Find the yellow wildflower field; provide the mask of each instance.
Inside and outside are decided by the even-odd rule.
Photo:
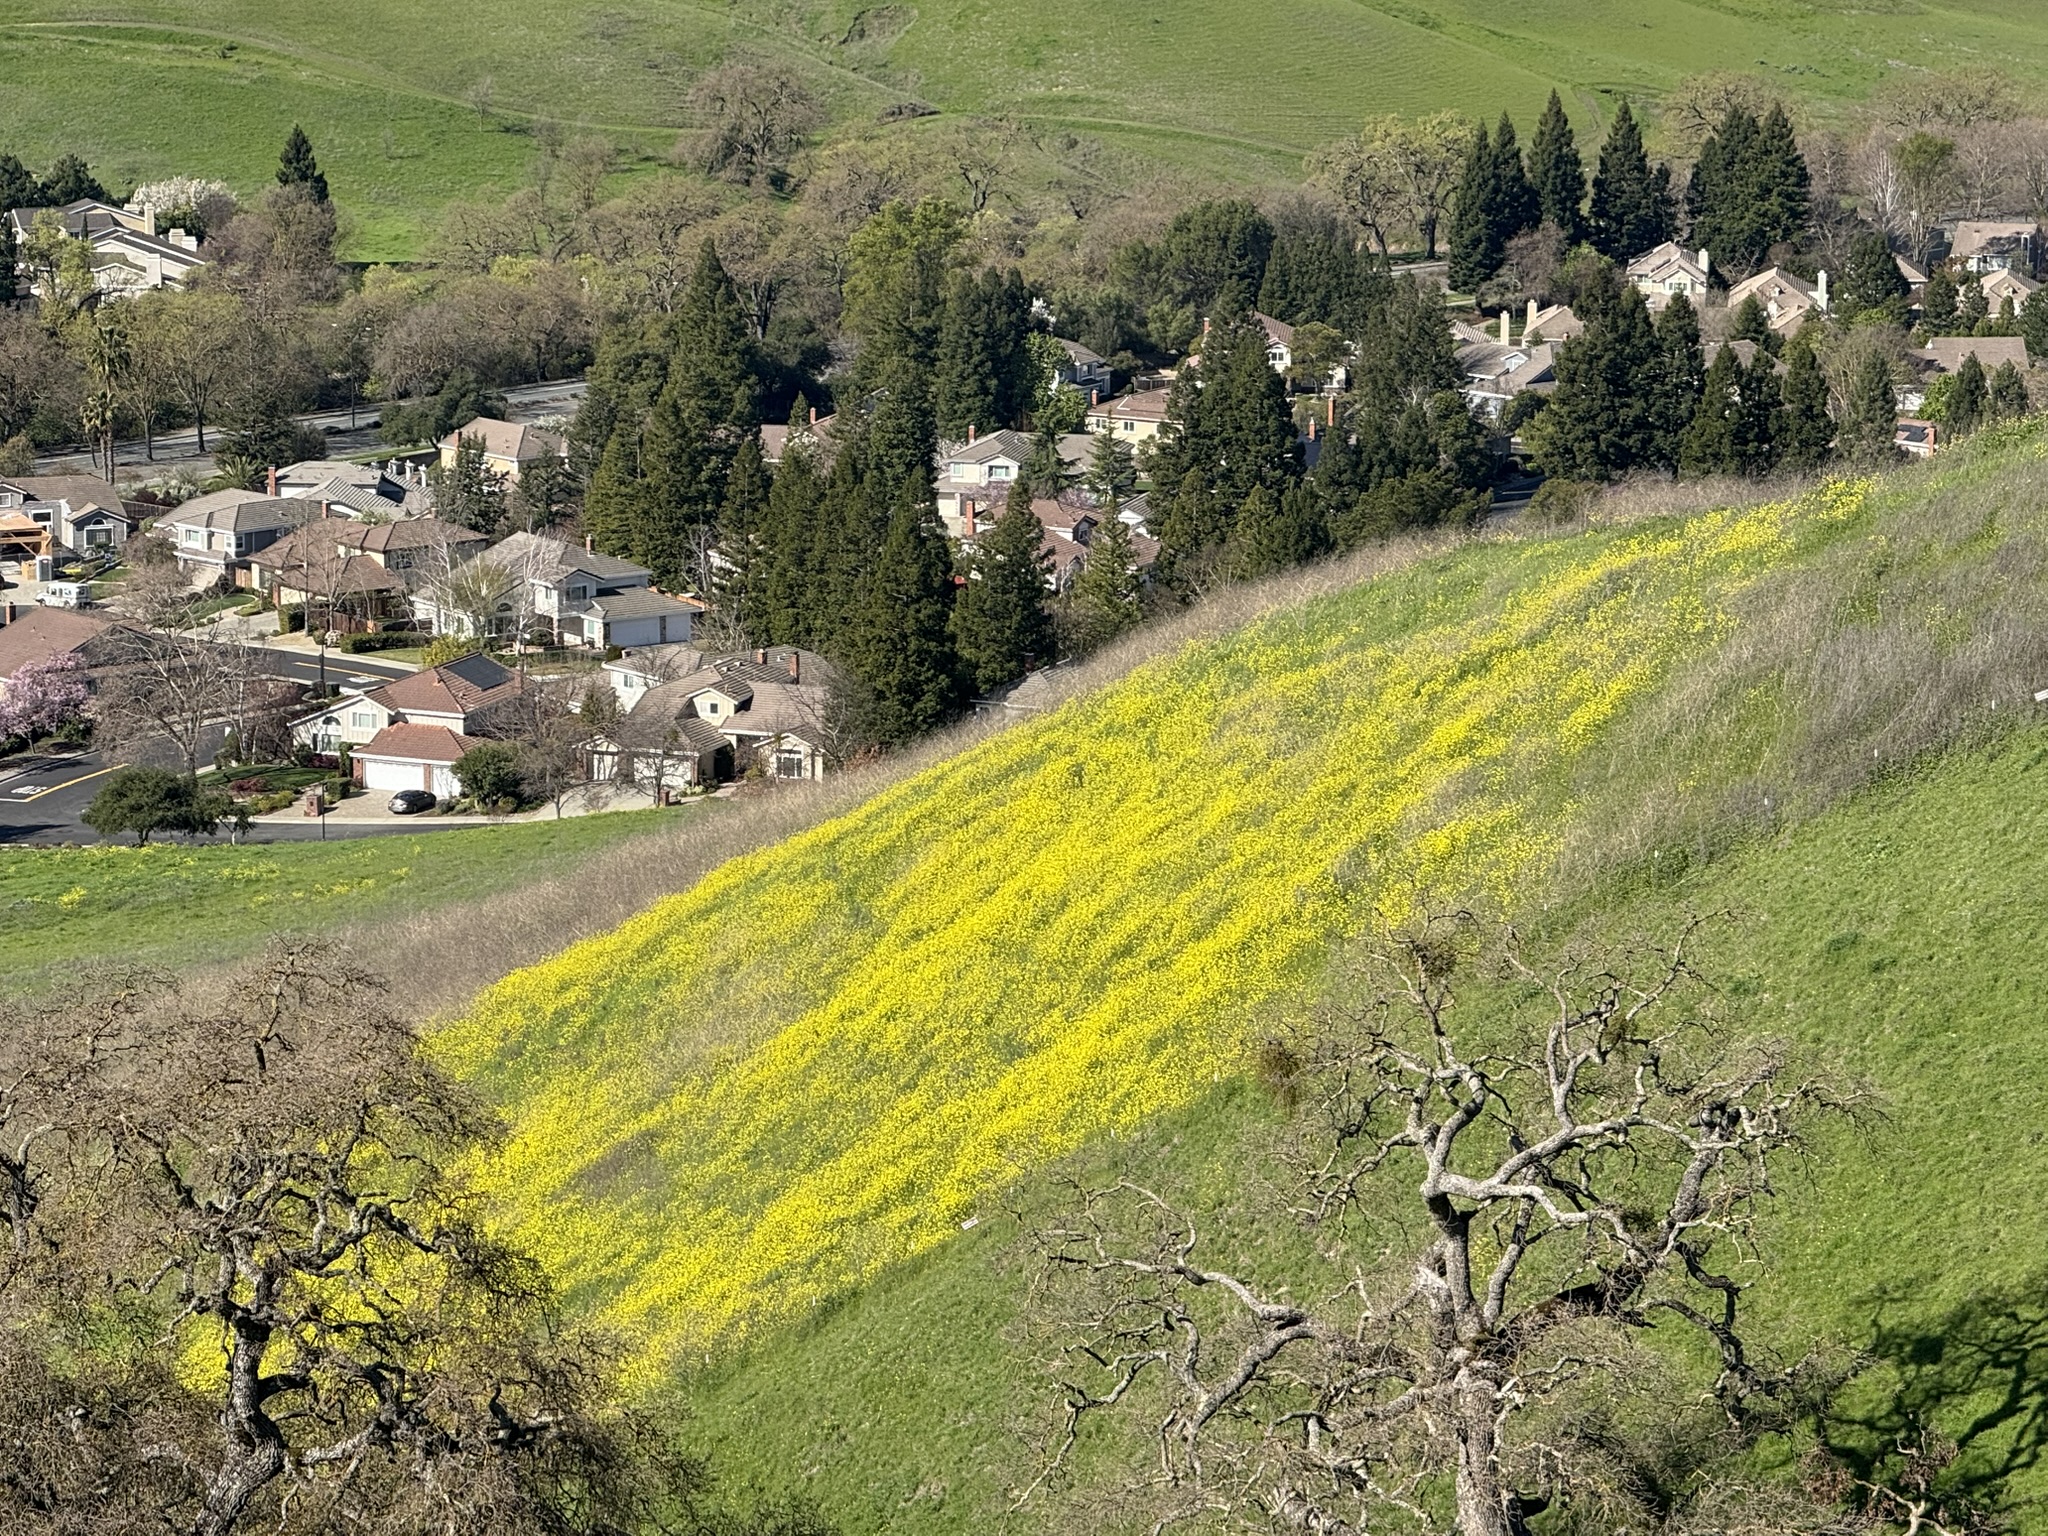
[[[584,1305],[640,1342],[644,1367],[713,1356],[948,1238],[1022,1172],[1186,1102],[1239,1066],[1259,1019],[1309,986],[1334,939],[1427,898],[1482,893],[1505,904],[1541,874],[1569,817],[1568,768],[1636,698],[1729,631],[1729,595],[1858,512],[1870,487],[1837,482],[1798,500],[1568,539],[1482,545],[1197,644],[908,780],[831,823],[729,865],[615,930],[505,979],[438,1035],[438,1050],[507,1106],[512,1133],[478,1168],[513,1228]]]

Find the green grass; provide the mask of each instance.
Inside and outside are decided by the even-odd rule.
[[[389,920],[491,895],[541,875],[560,872],[619,843],[663,826],[664,812],[623,812],[492,828],[236,847],[165,845],[0,850],[0,969],[18,985],[29,971],[56,974],[71,963],[131,960],[181,966],[231,959],[258,949],[273,935],[319,932],[369,920]]]
[[[2026,0],[1859,6],[1844,0],[1507,0],[1181,0],[1112,8],[1080,0],[1001,6],[982,0],[926,0],[915,7],[869,6],[861,0],[695,0],[559,5],[543,0],[466,0],[433,9],[380,0],[339,7],[224,0],[7,0],[0,4],[1,143],[39,164],[67,149],[87,154],[111,184],[176,172],[219,176],[248,191],[265,183],[292,122],[308,127],[348,220],[346,251],[361,260],[410,256],[443,203],[516,183],[531,158],[524,128],[541,117],[612,134],[638,165],[667,154],[686,119],[685,96],[698,70],[737,51],[788,59],[804,69],[849,124],[905,98],[1102,138],[1148,161],[1257,182],[1296,174],[1301,153],[1374,112],[1456,109],[1487,118],[1507,107],[1527,126],[1554,86],[1589,130],[1620,95],[1651,99],[1687,75],[1713,69],[1758,73],[1827,118],[1898,71],[1997,65],[2034,89],[2048,82],[2048,26]],[[483,123],[465,102],[485,76],[493,82],[494,115]]]

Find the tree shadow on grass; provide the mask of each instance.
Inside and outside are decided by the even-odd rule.
[[[1949,1523],[1987,1529],[2004,1525],[2016,1514],[2048,1503],[2048,1490],[2033,1477],[2048,1450],[2048,1271],[2017,1286],[1992,1292],[1934,1317],[1910,1310],[1908,1296],[1895,1294],[1878,1299],[1865,1368],[1834,1394],[1821,1425],[1824,1443],[1837,1460],[1864,1486],[1904,1490],[1947,1512]]]

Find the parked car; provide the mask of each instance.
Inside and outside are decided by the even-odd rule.
[[[393,814],[404,815],[420,813],[433,809],[437,803],[437,797],[427,790],[408,789],[395,793],[389,803],[389,809]]]

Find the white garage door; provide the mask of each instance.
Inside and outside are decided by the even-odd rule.
[[[425,777],[421,764],[369,759],[363,761],[365,789],[392,792],[405,789],[417,789],[425,787]]]

